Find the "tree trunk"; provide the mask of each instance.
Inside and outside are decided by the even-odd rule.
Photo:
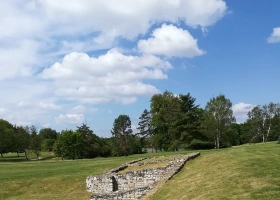
[[[265,143],[265,137],[263,133],[263,143]]]
[[[19,152],[17,150],[17,155],[19,158]]]
[[[3,157],[3,154],[1,152],[1,157]]]
[[[150,140],[151,142],[152,153],[154,153],[153,141],[152,136]]]
[[[37,160],[39,160],[39,153],[36,149],[35,153],[36,153]]]
[[[219,142],[220,144],[220,139],[218,135],[217,137],[217,148],[218,150],[220,145]]]
[[[29,160],[28,157],[26,149],[24,151],[26,160]]]
[[[267,132],[266,139],[267,141],[268,136],[269,136],[271,124],[270,124]]]

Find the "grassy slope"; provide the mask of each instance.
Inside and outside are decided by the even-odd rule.
[[[168,182],[153,195],[150,199],[154,200],[165,199],[221,199],[273,199],[271,200],[280,199],[280,145],[273,141],[273,143],[249,145],[245,145],[233,148],[219,150],[201,151],[202,155],[194,160],[188,162],[181,172]]]
[[[4,158],[0,158],[0,200],[15,200],[22,199],[35,200],[42,199],[46,200],[51,199],[53,200],[58,199],[76,200],[83,199],[89,199],[90,193],[87,192],[85,183],[86,177],[93,174],[98,175],[108,170],[121,165],[128,161],[147,156],[144,154],[128,156],[129,157],[107,158],[98,158],[91,160],[63,160],[65,161],[57,160],[30,161],[26,162],[23,153],[20,158],[5,154]],[[161,155],[177,154],[172,152],[170,153],[161,153]],[[149,154],[149,156],[155,155],[157,156],[160,154]]]
[[[151,199],[170,199],[174,200],[179,199],[280,199],[280,146],[275,143],[250,145],[246,145],[234,148],[217,150],[201,151],[202,155],[194,160],[188,162],[181,172],[168,182],[153,195]],[[0,158],[0,199],[14,200],[17,199],[29,199],[33,200],[42,199],[46,200],[51,199],[89,199],[90,193],[86,192],[85,187],[85,177],[92,174],[101,174],[105,171],[120,165],[127,161],[146,156],[147,155],[132,155],[134,156],[115,158],[99,158],[92,160],[86,160],[64,161],[54,160],[23,162],[9,162],[8,159],[14,161],[13,158]],[[161,153],[153,155],[168,155],[177,153]]]

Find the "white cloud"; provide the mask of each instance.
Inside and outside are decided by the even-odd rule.
[[[86,111],[86,107],[82,105],[78,105],[76,106],[71,109],[73,111],[71,112],[78,113],[84,113]]]
[[[25,40],[18,42],[20,43],[16,43],[10,42],[13,44],[11,45],[1,45],[1,38],[0,40],[0,81],[5,79],[12,78],[16,76],[27,77],[32,75],[33,71],[33,70],[32,66],[37,64],[39,61],[36,51],[39,49],[39,45],[37,42],[29,40]]]
[[[160,92],[155,86],[145,83],[149,79],[167,79],[167,70],[172,68],[170,63],[155,56],[146,54],[141,56],[128,56],[116,49],[111,50],[99,57],[93,56],[96,50],[107,50],[117,46],[119,38],[126,39],[131,42],[147,33],[153,25],[164,23],[176,24],[180,22],[188,26],[206,28],[213,25],[227,13],[226,1],[218,0],[146,0],[140,1],[122,0],[118,1],[110,0],[106,1],[100,0],[93,1],[89,0],[64,0],[56,1],[34,0],[24,1],[16,0],[0,1],[0,25],[1,29],[0,40],[0,90],[5,94],[5,98],[0,98],[1,116],[13,123],[30,125],[35,124],[52,124],[56,115],[56,121],[61,122],[65,119],[74,119],[82,119],[81,115],[95,112],[98,108],[85,107],[89,103],[101,103],[114,102],[126,104],[135,102],[138,96],[149,95]],[[84,105],[73,109],[68,105]],[[66,104],[64,100],[68,100]]]
[[[78,105],[76,106],[71,109],[70,110],[71,113],[82,114],[80,113],[91,112],[97,112],[99,109],[98,108],[86,107],[83,105]]]
[[[112,49],[104,55],[97,57],[90,57],[84,53],[73,53],[66,55],[61,63],[56,63],[49,68],[46,68],[39,76],[45,79],[54,81],[55,87],[55,92],[57,96],[68,99],[77,101],[83,103],[103,103],[114,102],[128,104],[135,102],[137,100],[137,96],[146,95],[150,95],[160,92],[155,86],[143,83],[142,79],[165,79],[168,77],[164,72],[172,67],[170,63],[152,55],[134,56],[128,56],[123,54],[117,49]]]
[[[49,124],[44,124],[44,126],[42,127],[47,128],[51,128],[51,125]]]
[[[38,110],[36,109],[27,109],[21,110],[4,108],[0,108],[0,118],[4,119],[8,121],[13,124],[20,125],[34,125],[39,123],[39,121],[47,120],[46,119],[45,115],[44,117],[44,112],[38,112]]]
[[[39,102],[38,104],[39,108],[50,110],[58,110],[61,108],[59,106],[54,104],[55,103],[50,102],[52,103],[46,102]]]
[[[152,54],[160,55],[164,55],[170,57],[189,57],[189,58],[202,55],[204,52],[198,48],[197,40],[193,38],[189,32],[180,28],[175,27],[177,26],[163,24],[162,27],[157,29],[152,32],[152,37],[146,40],[140,40],[138,43],[138,47],[141,52]]]
[[[28,107],[32,105],[28,102],[22,101],[20,101],[17,105],[17,107],[22,108]]]
[[[34,0],[26,1],[14,0],[12,1],[0,1],[1,12],[0,15],[0,25],[1,29],[0,40],[0,52],[1,56],[0,61],[0,80],[18,76],[24,76],[31,75],[37,71],[38,65],[44,65],[53,61],[54,57],[76,51],[86,52],[92,50],[111,48],[116,38],[120,37],[132,39],[142,34],[146,34],[152,24],[167,22],[176,23],[181,20],[187,25],[193,27],[201,26],[203,29],[214,24],[224,16],[228,10],[225,2],[221,0],[156,0],[152,1],[148,0],[141,1],[121,0],[117,1],[111,0],[107,1],[99,0],[94,1],[88,0],[80,0],[40,1]]]
[[[140,131],[137,129],[137,126],[132,124],[131,127],[132,130],[134,134]]]
[[[276,27],[278,28],[273,28],[273,31],[271,35],[267,38],[267,42],[270,43],[280,43],[280,27]]]
[[[17,0],[14,1],[1,2],[2,13],[0,17],[3,27],[2,37],[14,35],[39,36],[37,35],[46,34],[51,36],[55,35],[83,33],[100,32],[108,37],[124,36],[131,39],[139,34],[147,33],[146,32],[152,23],[167,21],[175,23],[180,19],[184,21],[187,25],[194,27],[198,26],[205,27],[213,25],[226,14],[227,8],[225,1],[221,0],[156,0],[152,1],[148,0],[139,1],[121,0],[117,1],[111,0],[106,1],[100,0],[93,1],[89,0],[82,0],[78,1],[72,0],[48,1],[40,1],[32,0],[24,2]]]
[[[0,87],[0,91],[4,91],[6,98],[0,98],[0,103],[1,107],[9,111],[5,112],[2,112],[1,117],[7,120],[13,124],[22,125],[35,125],[39,127],[43,126],[43,124],[49,123],[49,124],[53,123],[53,119],[54,115],[62,106],[54,103],[57,99],[52,95],[53,88],[48,84],[32,77],[28,77],[24,78],[14,79],[7,81],[1,81]]]
[[[55,117],[55,121],[60,124],[73,124],[77,125],[83,123],[84,121],[84,115],[82,114],[66,114],[64,115],[62,114],[57,117]]]
[[[248,117],[247,115],[249,111],[250,111],[257,105],[250,104],[246,104],[242,102],[240,102],[232,106],[233,113],[236,118],[237,123],[240,123],[245,122]]]
[[[108,112],[110,114],[114,113],[112,111],[112,110],[109,109]]]

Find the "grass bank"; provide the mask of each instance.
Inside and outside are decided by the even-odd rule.
[[[208,199],[218,200],[216,199],[234,199],[251,200],[259,199],[270,200],[280,199],[280,145],[275,142],[264,144],[258,144],[244,145],[227,149],[205,151],[201,151],[201,156],[187,163],[180,173],[176,175],[173,179],[169,181],[152,196],[149,200],[174,199],[178,200],[185,199],[203,200]]]
[[[192,199],[280,199],[280,144],[273,143],[249,145],[245,145],[233,148],[216,150],[200,151],[202,155],[193,160],[188,162],[179,174],[169,181],[152,196],[148,199],[154,200],[171,199],[171,200]],[[134,155],[126,157],[110,158],[98,158],[91,160],[53,160],[50,156],[41,154],[49,159],[37,161],[25,161],[23,155],[18,158],[13,155],[3,155],[6,157],[0,159],[0,199],[11,200],[25,199],[32,200],[45,199],[43,200],[65,199],[70,200],[89,199],[90,193],[86,192],[85,185],[85,180],[88,175],[95,174],[101,174],[107,170],[118,166],[128,161],[147,156],[157,156],[178,154],[178,152],[172,153],[165,153]],[[179,152],[186,154],[191,152]]]
[[[49,200],[61,199],[74,200],[88,200],[90,195],[86,190],[86,186],[85,181],[87,176],[94,174],[96,175],[101,174],[108,170],[124,164],[125,162],[147,156],[147,154],[132,155],[127,157],[107,158],[101,158],[77,160],[65,160],[63,161],[55,159],[51,159],[51,155],[42,153],[41,156],[47,158],[46,160],[42,160],[36,161],[37,160],[26,161],[23,153],[18,157],[14,154],[5,154],[4,158],[0,158],[0,200],[16,200],[20,199],[25,200],[36,200],[40,199]],[[148,156],[171,155],[176,154],[176,152],[166,152],[168,153],[148,154]],[[35,156],[31,155],[31,159],[35,159]]]

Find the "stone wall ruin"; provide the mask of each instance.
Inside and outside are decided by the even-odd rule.
[[[87,191],[93,193],[90,198],[92,200],[119,199],[126,200],[139,199],[142,197],[157,184],[160,180],[168,180],[172,178],[176,174],[177,174],[188,160],[193,159],[200,155],[200,152],[186,155],[182,155],[154,161],[150,162],[139,162],[147,158],[138,159],[125,164],[117,168],[108,171],[100,176],[91,176],[87,177],[86,182]],[[145,165],[146,168],[136,171],[129,171],[123,174],[117,173],[123,170],[130,166],[141,166]],[[149,167],[150,164],[158,163],[164,161],[169,161],[167,165],[162,167],[150,168]]]

